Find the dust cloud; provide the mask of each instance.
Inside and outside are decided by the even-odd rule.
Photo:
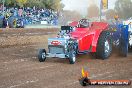
[[[97,4],[96,0],[62,0],[62,3],[66,4],[65,5],[64,10],[76,11],[80,13],[81,15],[86,16],[87,15],[87,11],[88,7],[92,4]]]

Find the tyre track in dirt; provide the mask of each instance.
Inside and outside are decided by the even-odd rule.
[[[0,76],[1,79],[5,79],[1,85],[4,85],[5,81],[7,84],[3,88],[5,87],[10,88],[21,87],[25,88],[25,87],[29,88],[32,84],[32,88],[34,87],[35,88],[37,84],[39,87],[46,86],[42,88],[59,88],[59,86],[64,87],[66,87],[71,84],[72,87],[73,85],[73,88],[77,85],[80,87],[81,87],[78,83],[78,81],[77,81],[81,74],[80,75],[81,69],[81,67],[83,67],[87,70],[90,70],[91,78],[101,78],[104,76],[111,75],[116,73],[120,71],[119,70],[115,71],[112,71],[115,66],[118,67],[121,65],[116,63],[120,63],[115,60],[117,62],[114,62],[113,56],[108,60],[104,62],[103,60],[90,59],[91,57],[88,55],[83,55],[79,57],[76,64],[74,65],[69,65],[68,61],[67,60],[53,59],[49,59],[44,63],[39,63],[37,59],[29,59],[30,57],[30,55],[27,61],[20,62],[16,64],[16,62],[9,63],[10,69],[7,73],[7,71],[3,71],[3,72]],[[28,48],[32,51],[37,49],[32,48]],[[23,51],[29,51],[25,47]],[[110,63],[109,63],[112,59],[113,61],[113,65]],[[33,52],[32,55],[33,57],[36,52]],[[14,65],[18,66],[16,67],[12,66]],[[101,68],[103,69],[97,69],[98,68],[96,67]],[[106,71],[104,72],[102,74],[102,71]],[[122,69],[120,68],[115,68],[118,69]],[[18,56],[14,57],[17,58]],[[99,65],[102,64],[103,62],[103,65]],[[123,68],[126,69],[127,67]],[[131,71],[130,69],[127,70]],[[26,64],[26,65],[24,64],[25,62]],[[94,63],[95,65],[95,66],[93,65]],[[124,58],[119,58],[122,59]],[[128,65],[130,64],[129,62]],[[8,79],[10,78],[11,80]],[[8,49],[10,49],[9,47]],[[122,61],[124,61],[123,59]],[[104,68],[102,68],[103,66]],[[122,74],[124,74],[123,72]],[[130,75],[129,73],[128,75]],[[19,47],[18,48],[19,50]],[[25,53],[26,55],[26,52]],[[14,60],[15,62],[15,59]],[[5,75],[2,75],[3,74]]]
[[[12,46],[1,48],[0,55],[0,88],[82,88],[78,81],[81,75],[81,70],[83,66],[85,70],[89,71],[90,77],[92,79],[132,79],[132,62],[132,53],[129,53],[127,58],[121,57],[116,53],[113,53],[111,57],[107,60],[94,59],[94,58],[89,55],[80,55],[77,57],[77,61],[74,65],[70,65],[68,60],[62,60],[57,58],[53,58],[47,59],[45,63],[40,63],[37,58],[38,49],[42,48],[46,48],[47,50],[47,41],[46,39],[42,41],[41,40],[37,40],[41,42],[34,44],[34,43],[22,45]],[[96,88],[123,88],[125,87],[119,86],[96,86]],[[89,88],[95,88],[95,86],[89,86]],[[124,86],[127,88],[131,88],[132,86]],[[36,33],[40,34],[40,30],[39,33],[35,31]],[[48,38],[49,34],[48,36],[45,38]],[[31,31],[32,30],[28,31],[31,32]]]

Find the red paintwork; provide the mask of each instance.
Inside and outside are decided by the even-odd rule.
[[[71,23],[69,23],[69,25],[74,27],[78,25],[78,23],[79,22],[75,21]]]
[[[91,52],[96,52],[96,50],[98,39],[100,35],[103,30],[107,30],[109,25],[107,23],[101,22],[93,22],[91,25],[91,27],[85,28],[77,28],[76,26],[75,31],[74,30],[71,34],[72,38],[79,40],[78,41],[78,47],[80,52],[88,51],[89,50]]]

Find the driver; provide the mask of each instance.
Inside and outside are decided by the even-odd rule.
[[[79,21],[79,23],[78,27],[81,28],[85,28],[89,27],[89,21],[87,19],[83,19]]]

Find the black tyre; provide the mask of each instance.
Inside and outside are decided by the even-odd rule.
[[[124,39],[126,38],[122,36],[121,37],[119,41],[119,54],[124,57],[127,57],[128,53],[128,39]]]
[[[4,16],[3,23],[3,28],[6,28],[7,24],[7,21]]]
[[[10,28],[16,28],[17,26],[17,21],[16,17],[10,17],[8,21],[9,27]]]
[[[69,47],[69,60],[70,64],[74,64],[76,61],[76,52],[74,48],[74,45],[69,45],[68,49]]]
[[[98,58],[102,58],[103,60],[106,59],[111,55],[112,51],[112,41],[111,37],[110,32],[106,31],[103,31],[100,35],[97,46],[96,57]]]
[[[17,28],[24,28],[24,21],[22,17],[19,17],[17,20]]]
[[[74,64],[76,61],[76,57],[75,52],[71,52],[69,55],[69,60],[70,64]]]
[[[121,31],[121,35],[119,43],[119,51],[121,56],[126,57],[127,57],[128,52],[129,38],[128,26],[124,25],[123,26]]]
[[[40,49],[39,51],[38,58],[40,62],[44,62],[46,59],[46,50],[44,49]]]
[[[3,26],[3,19],[1,17],[0,22],[0,28],[4,27]]]

